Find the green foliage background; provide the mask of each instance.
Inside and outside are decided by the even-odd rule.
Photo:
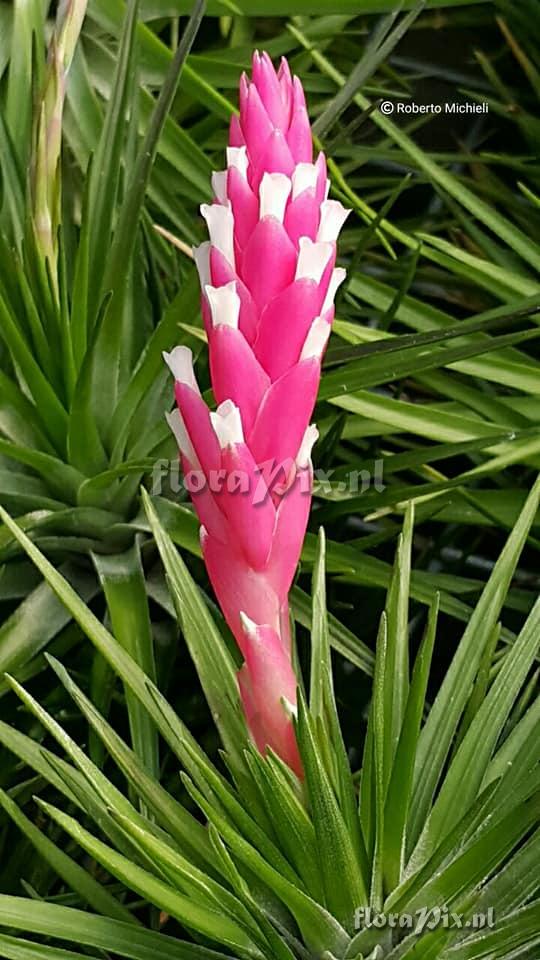
[[[538,490],[533,486],[540,465],[538,328],[540,245],[540,40],[535,2],[397,4],[388,0],[209,3],[207,10],[174,0],[90,0],[78,43],[79,2],[62,5],[56,29],[54,3],[0,2],[0,501],[11,515],[0,529],[0,782],[4,812],[0,880],[0,955],[22,960],[90,949],[93,956],[214,956],[217,945],[236,956],[324,956],[534,960],[538,952],[538,643]],[[176,455],[163,415],[173,397],[160,352],[182,342],[193,348],[201,383],[209,385],[191,245],[205,238],[198,206],[209,198],[211,170],[221,168],[238,79],[256,46],[287,57],[305,85],[317,143],[329,156],[333,195],[352,208],[339,251],[349,276],[341,292],[316,415],[322,433],[314,461],[331,479],[319,485],[292,603],[309,701],[298,728],[308,777],[301,797],[277,763],[248,754],[234,677],[237,653],[213,600],[200,558],[197,523],[186,498],[166,485],[159,495],[152,491],[152,466]],[[436,932],[402,947],[388,938],[349,940],[351,911],[366,901],[398,909],[451,903],[463,910],[497,902],[501,926],[465,941]],[[384,117],[377,104],[384,101],[488,101],[490,113],[470,119]],[[353,490],[350,473],[381,470],[385,489]],[[158,934],[159,915],[150,903],[169,915],[170,943]],[[235,782],[233,786],[217,753],[220,738]],[[95,926],[75,912],[89,906],[96,913]],[[324,553],[316,538],[321,523],[327,532]],[[323,592],[323,552],[327,575],[328,617]],[[136,919],[139,940],[121,926]],[[50,751],[55,738],[71,763]],[[194,782],[179,782],[178,761]],[[332,688],[327,642],[334,652]],[[208,833],[191,814],[213,823]]]

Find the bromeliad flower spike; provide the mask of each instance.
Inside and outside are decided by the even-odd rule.
[[[192,499],[201,523],[202,549],[210,580],[245,660],[239,675],[240,692],[251,734],[262,753],[269,746],[300,775],[301,769],[291,716],[296,704],[296,680],[291,658],[288,595],[300,554],[310,510],[312,482],[311,449],[318,435],[310,421],[318,389],[322,360],[334,315],[334,295],[346,272],[335,266],[337,237],[348,212],[339,202],[329,199],[325,157],[321,153],[313,163],[312,137],[302,86],[284,59],[277,73],[268,55],[254,53],[251,83],[244,74],[240,83],[240,115],[232,117],[226,170],[212,174],[215,203],[200,207],[211,238],[194,251],[202,288],[202,312],[209,343],[211,380],[218,408],[211,414],[198,390],[189,349],[180,345],[165,357],[175,378],[177,408],[168,419],[178,441],[185,476],[194,478]]]

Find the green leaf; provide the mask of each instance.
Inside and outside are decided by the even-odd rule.
[[[338,14],[383,13],[395,11],[395,0],[293,0],[292,4],[283,0],[248,0],[234,0],[234,6],[241,14],[252,17],[270,16],[289,17],[296,15],[319,15]],[[191,8],[189,0],[143,0],[141,14],[142,18],[149,20],[188,13]],[[210,0],[208,7],[208,15],[219,16],[230,14],[232,7],[227,0]],[[468,5],[472,0],[427,0],[427,7]],[[414,0],[404,0],[400,8],[407,9],[416,5]]]
[[[109,753],[135,790],[162,826],[186,852],[195,864],[211,863],[211,850],[207,834],[202,825],[161,786],[158,779],[150,775],[138,756],[128,747],[112,727],[104,720],[95,707],[74,682],[61,664],[52,657],[47,657],[49,663],[66,689],[104,744]]]
[[[119,555],[94,555],[93,559],[104,591],[115,637],[132,658],[141,668],[151,681],[156,682],[156,674],[153,639],[145,587],[145,580],[138,545],[134,544],[127,552]],[[157,736],[155,726],[148,713],[128,687],[125,691],[133,749],[149,773],[159,780],[159,758]]]
[[[513,647],[511,656],[507,656],[488,694],[479,709],[457,752],[443,783],[412,858],[413,862],[422,861],[474,802],[492,754],[511,709],[534,661],[540,642],[540,599],[535,605]]]
[[[148,960],[149,955],[159,956],[160,960],[227,960],[226,956],[209,948],[186,943],[165,934],[143,929],[130,924],[94,915],[88,912],[42,901],[25,898],[0,895],[0,925],[72,943],[74,942],[125,957],[129,960]]]
[[[110,421],[110,410],[114,410],[122,391],[120,358],[125,355],[125,338],[126,290],[147,186],[156,154],[159,138],[176,94],[185,60],[194,41],[204,12],[205,0],[197,0],[156,102],[146,134],[141,144],[119,213],[112,244],[105,268],[104,291],[111,290],[112,296],[106,310],[96,343],[93,371],[93,395],[101,399],[94,409],[102,436],[114,437],[114,433],[109,433]],[[109,399],[108,404],[101,401],[106,395]],[[134,32],[130,42],[134,42]]]
[[[29,466],[47,482],[53,495],[68,502],[76,502],[77,492],[84,478],[79,472],[50,454],[39,451],[33,450],[25,446],[19,445],[6,440],[0,439],[0,453],[17,462]]]
[[[493,337],[489,340],[465,344],[459,346],[438,348],[421,347],[417,349],[407,346],[402,356],[396,353],[392,356],[392,364],[390,368],[384,351],[380,357],[370,357],[369,363],[357,361],[345,365],[337,371],[326,376],[323,383],[320,399],[331,399],[340,395],[369,387],[378,386],[388,382],[442,367],[452,366],[458,362],[471,357],[482,356],[509,346],[537,338],[540,334],[536,327],[526,331]]]
[[[181,289],[167,309],[147,343],[128,385],[119,401],[112,417],[110,428],[111,437],[114,437],[114,447],[111,459],[114,466],[122,458],[132,423],[140,421],[143,405],[152,395],[161,377],[163,384],[167,377],[162,355],[163,351],[169,351],[178,341],[178,323],[181,318],[192,320],[199,311],[200,293],[198,277],[193,269],[182,284]]]
[[[85,753],[51,715],[16,681],[8,676],[8,681],[14,692],[45,728],[57,741],[83,775],[84,781],[69,785],[75,790],[79,805],[88,812],[117,845],[125,849],[127,845],[123,841],[123,832],[119,830],[109,814],[109,809],[130,817],[137,822],[146,822],[119,790],[90,760]],[[53,767],[58,766],[57,758],[52,755],[48,758]],[[127,851],[131,854],[131,850],[128,845]]]
[[[0,788],[0,805],[53,869],[70,888],[78,893],[82,900],[97,912],[113,919],[136,923],[135,917],[113,896],[107,891],[106,887],[65,853],[26,817],[14,801]]]
[[[0,517],[42,573],[51,587],[98,650],[144,705],[168,744],[188,769],[192,766],[194,758],[206,763],[204,754],[185,726],[161,693],[85,604],[69,584],[0,506]]]
[[[251,940],[237,923],[215,910],[202,908],[185,895],[181,894],[99,840],[86,830],[73,818],[42,800],[38,800],[40,807],[92,856],[114,875],[129,887],[186,926],[247,956],[260,957],[259,951],[253,948]]]
[[[315,732],[315,721],[309,716],[302,694],[299,690],[297,737],[304,770],[308,801],[317,840],[320,867],[325,893],[325,902],[328,909],[346,929],[351,929],[354,921],[354,913],[357,906],[368,901],[361,868],[354,845],[324,766],[318,747],[318,738]]]
[[[247,754],[247,760],[250,771],[258,785],[262,801],[267,811],[270,822],[281,847],[303,881],[310,896],[319,902],[323,900],[324,894],[322,888],[314,828],[303,804],[285,772],[281,768],[279,761],[270,751],[264,758],[253,747]]]
[[[24,233],[25,201],[23,183],[15,147],[3,111],[0,111],[0,168],[2,173],[3,189],[3,201],[1,213],[1,222],[9,224],[17,246],[20,246]]]
[[[384,134],[392,139],[405,153],[434,183],[447,192],[475,217],[485,225],[536,270],[540,270],[540,247],[490,205],[466,187],[451,173],[440,165],[415,143],[405,130],[397,125],[380,111],[373,111],[373,120]],[[319,51],[314,49],[307,38],[295,27],[289,26],[291,33],[310,53],[317,66],[340,87],[345,86],[345,78],[335,66]],[[363,110],[369,109],[371,105],[367,97],[358,91],[354,99],[356,104]]]
[[[0,293],[0,326],[1,334],[11,354],[14,364],[18,367],[34,401],[45,431],[48,435],[59,453],[63,453],[65,448],[65,440],[67,425],[67,413],[50,384],[43,374],[22,334],[16,319]]]
[[[327,611],[328,634],[331,646],[340,654],[369,676],[373,674],[374,655],[372,651],[331,613]],[[296,621],[306,628],[311,626],[312,615],[310,598],[298,586],[294,586],[289,597],[293,615]]]
[[[46,583],[40,583],[19,605],[10,616],[5,619],[0,629],[0,673],[9,672],[15,675],[45,648],[48,644],[70,620],[70,615]],[[90,600],[97,591],[95,580],[67,562],[58,568],[75,586],[85,600]]]
[[[26,941],[19,938],[14,938],[4,934],[0,934],[0,949],[5,960],[81,960],[86,955],[83,953],[75,952]]]
[[[157,865],[174,888],[197,902],[200,907],[213,911],[217,909],[232,922],[238,924],[250,939],[260,943],[264,950],[266,943],[260,935],[258,926],[240,900],[225,887],[197,868],[162,841],[124,817],[115,816],[119,823],[125,831],[147,854],[150,860]]]
[[[399,540],[386,605],[387,631],[387,650],[384,671],[384,691],[385,743],[383,766],[383,784],[386,792],[398,742],[400,737],[409,692],[408,617],[410,586],[412,541],[414,522],[414,506],[409,504],[406,511],[402,534]]]
[[[31,133],[32,101],[28,91],[33,72],[34,41],[38,37],[42,38],[44,29],[44,15],[42,5],[36,0],[15,0],[11,40],[11,52],[5,106],[5,120],[13,141],[16,156],[21,170],[25,169],[29,158]],[[39,49],[39,64],[43,64],[43,52]]]
[[[436,633],[438,613],[438,594],[430,609],[425,634],[415,662],[402,728],[394,759],[385,802],[384,821],[384,877],[387,889],[392,890],[399,884],[405,864],[406,836],[417,746],[424,710],[430,669]]]
[[[455,365],[455,369],[473,376],[477,376],[536,394],[538,390],[538,381],[535,377],[535,366],[519,355],[506,356],[502,358],[496,355],[489,354],[474,359],[458,361]],[[415,330],[427,333],[446,328],[452,329],[455,325],[455,318],[444,312],[414,297],[407,295],[401,299],[396,315],[396,319]],[[394,294],[393,288],[365,274],[356,274],[350,284],[350,289],[353,294],[378,310],[385,311],[391,306]],[[476,323],[487,322],[508,315],[508,308],[506,304],[476,316]],[[395,338],[394,335],[377,330],[366,334],[366,328],[362,328],[362,336],[369,336],[370,339]],[[516,300],[515,306],[518,311],[526,302],[531,303],[527,297],[525,302]],[[538,297],[535,293],[532,300],[538,303]],[[349,333],[351,324],[345,328]]]
[[[112,217],[116,207],[119,185],[122,151],[125,136],[127,108],[135,76],[134,57],[137,19],[139,4],[138,0],[129,0],[123,24],[119,51],[116,60],[112,95],[109,99],[100,137],[89,173],[88,194],[88,208],[91,212],[89,239],[89,251],[88,302],[90,329],[95,323],[103,294],[108,291],[102,287],[113,228]]]
[[[494,568],[487,584],[466,628],[420,736],[415,771],[414,789],[409,826],[409,840],[411,844],[415,843],[421,831],[460,717],[466,705],[471,685],[479,667],[486,644],[497,621],[518,560],[540,501],[540,477],[534,485],[518,520]]]
[[[327,771],[335,790],[339,806],[349,835],[350,845],[361,872],[364,892],[367,901],[367,890],[369,886],[369,866],[358,813],[358,804],[347,754],[340,726],[333,685],[328,620],[326,605],[325,566],[326,546],[323,528],[319,532],[319,548],[313,570],[312,587],[312,602],[313,606],[311,642],[312,649],[310,679],[310,713],[317,727],[318,743]],[[358,901],[357,906],[363,905]]]
[[[308,896],[286,877],[283,871],[270,865],[264,857],[231,824],[228,818],[220,814],[216,806],[208,802],[203,795],[193,784],[183,777],[184,783],[198,804],[236,858],[246,866],[280,898],[293,915],[299,927],[305,942],[312,950],[319,952],[329,946],[342,953],[350,939],[344,930],[333,916]]]
[[[369,716],[364,749],[364,761],[362,769],[361,796],[368,801],[367,811],[364,820],[367,842],[373,851],[370,890],[370,904],[377,912],[382,908],[383,888],[383,860],[384,814],[385,785],[384,778],[384,763],[387,746],[386,742],[387,732],[385,728],[385,668],[387,649],[387,621],[386,612],[382,613],[377,637],[375,669],[374,673],[372,702]]]
[[[243,749],[249,740],[239,694],[235,665],[224,640],[217,628],[203,599],[173,543],[161,525],[148,494],[142,490],[143,502],[160,554],[183,633],[225,748],[238,765],[243,766]]]
[[[540,923],[540,902],[536,902],[497,923],[497,930],[474,935],[464,943],[454,948],[444,956],[443,960],[483,960],[488,957],[494,960],[502,960],[522,957],[526,960],[532,960],[537,952],[540,941],[540,936],[538,932]]]

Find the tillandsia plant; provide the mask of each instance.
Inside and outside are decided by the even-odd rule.
[[[497,4],[504,18],[495,24],[490,3],[432,14],[433,0],[397,17],[398,3],[370,0],[368,7],[391,12],[379,21],[352,11],[350,0],[291,0],[289,20],[276,19],[284,0],[210,2],[194,56],[187,57],[205,5],[197,0],[182,35],[167,14],[187,11],[191,0],[91,0],[76,49],[85,3],[0,3],[0,224],[0,493],[10,512],[0,512],[0,601],[7,617],[0,631],[0,955],[8,960],[149,960],[502,960],[538,960],[540,917],[540,761],[538,552],[539,380],[533,338],[538,335],[539,177],[531,156],[508,157],[506,144],[487,155],[485,117],[458,149],[423,151],[412,132],[374,108],[378,97],[410,96],[418,77],[440,79],[445,68],[392,53],[410,25],[430,45],[435,23],[473,29],[475,45],[495,28],[498,39],[478,54],[487,82],[476,86],[467,64],[446,74],[480,96],[493,93],[488,120],[536,141],[533,0]],[[213,176],[214,201],[203,208],[212,241],[198,250],[204,320],[190,247],[203,239],[199,200],[210,201],[210,173],[225,145],[238,77],[257,44],[287,55],[308,91],[315,145],[325,149],[332,201],[327,197],[323,159],[315,159],[299,82],[256,56],[251,83],[242,81],[240,115],[230,126],[228,169]],[[152,485],[154,464],[177,454],[162,413],[172,393],[162,350],[178,375],[179,411],[172,416],[193,498]],[[332,322],[335,240],[344,208],[353,208],[338,247],[348,273]],[[350,476],[384,465],[384,489],[357,490]],[[291,587],[314,485],[316,499],[295,582]],[[237,644],[208,595],[206,568]],[[325,354],[316,411],[310,413],[331,320],[333,340]],[[310,469],[311,418],[320,432]],[[192,349],[203,399],[199,397],[186,346]],[[524,73],[508,83],[510,55]],[[250,496],[253,469],[261,498]]]
[[[210,414],[195,381],[190,348],[180,346],[165,356],[174,376],[177,409],[168,419],[179,444],[184,471],[200,521],[203,555],[216,595],[246,661],[238,678],[249,727],[260,750],[270,747],[299,774],[301,769],[290,716],[296,711],[296,682],[292,661],[288,595],[298,563],[309,516],[312,488],[311,448],[317,437],[316,425],[309,425],[318,390],[322,360],[334,315],[334,295],[346,272],[335,265],[337,237],[348,212],[339,201],[328,199],[329,182],[323,153],[313,162],[312,138],[303,90],[298,77],[293,77],[284,58],[277,73],[267,53],[254,52],[252,82],[243,74],[240,84],[240,116],[232,116],[226,170],[212,174],[215,203],[200,207],[211,237],[194,251],[202,289],[202,310],[209,346],[212,387],[218,408]]]

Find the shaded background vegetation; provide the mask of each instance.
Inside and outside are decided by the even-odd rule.
[[[98,316],[108,257],[119,255],[114,243],[142,132],[186,20],[172,15],[182,4],[142,3],[137,52],[113,133],[122,173],[113,184],[98,145],[110,91],[118,97],[118,46],[124,3],[92,0],[68,80],[62,159],[62,246],[65,256],[64,293],[73,324],[86,323],[94,372],[79,390],[65,381],[58,343],[51,337],[51,381],[69,420],[70,440],[49,436],[43,450],[81,473],[87,485],[69,490],[63,478],[14,446],[36,451],[49,416],[30,387],[30,401],[40,409],[27,435],[16,433],[24,412],[7,387],[20,381],[20,365],[7,332],[0,346],[3,393],[0,498],[106,622],[116,575],[125,576],[126,600],[144,578],[158,683],[203,746],[216,753],[217,737],[165,590],[162,568],[139,503],[139,483],[151,490],[152,462],[175,454],[162,417],[171,393],[165,372],[137,381],[145,346],[167,322],[166,345],[183,341],[199,351],[203,342],[189,247],[205,238],[197,207],[210,196],[210,171],[221,167],[240,71],[248,68],[254,46],[287,57],[304,82],[318,143],[332,159],[333,194],[354,208],[340,246],[340,260],[350,273],[338,303],[336,330],[328,353],[317,418],[323,430],[314,465],[333,472],[336,482],[382,458],[385,489],[347,498],[319,488],[294,598],[301,657],[306,658],[306,595],[314,557],[314,533],[323,522],[328,538],[329,595],[339,704],[352,763],[358,767],[379,617],[406,501],[416,499],[412,625],[413,648],[424,630],[427,604],[441,591],[442,637],[434,679],[440,679],[470,612],[512,526],[540,464],[540,384],[535,319],[540,259],[540,92],[538,16],[533,0],[424,8],[381,18],[395,4],[371,4],[375,12],[339,13],[335,4],[320,4],[321,15],[310,16],[310,3],[294,3],[291,18],[268,15],[244,16],[231,12],[205,18],[181,79],[149,179],[140,224],[126,268],[121,338],[92,340],[91,308],[83,322],[76,287],[90,155],[103,163],[101,220],[90,240],[89,301]],[[127,734],[124,690],[4,530],[0,534],[0,667],[19,677],[99,763],[105,755],[42,660],[45,648],[59,656],[115,727]],[[32,266],[32,242],[21,243],[28,225],[18,222],[13,184],[32,194],[32,111],[39,102],[45,66],[39,31],[20,12],[25,4],[0,3],[2,227],[0,287],[5,314],[16,318],[33,353],[32,302],[40,309],[47,295],[33,269],[28,298],[16,286],[17,262]],[[39,896],[71,901],[48,866],[6,821],[3,827],[2,892],[20,892],[21,881]],[[184,553],[218,620],[198,551],[195,521],[186,501],[167,489],[154,501],[163,521]],[[502,641],[512,641],[538,593],[538,518],[507,599]],[[458,99],[490,103],[488,115],[394,119],[393,131],[381,121],[378,103],[383,99],[429,103]],[[23,804],[48,787],[4,749],[0,761],[0,784]],[[45,742],[46,736],[0,680],[0,717]],[[105,356],[120,369],[115,396],[100,391],[95,373]],[[159,758],[163,782],[179,795],[176,765],[164,750]],[[143,621],[135,614],[119,625],[126,646]],[[536,690],[535,672],[513,720],[517,720]],[[181,241],[182,250],[156,230],[156,224]],[[204,350],[196,370],[206,388]],[[141,562],[126,554],[137,541]],[[477,324],[463,337],[459,324]]]

